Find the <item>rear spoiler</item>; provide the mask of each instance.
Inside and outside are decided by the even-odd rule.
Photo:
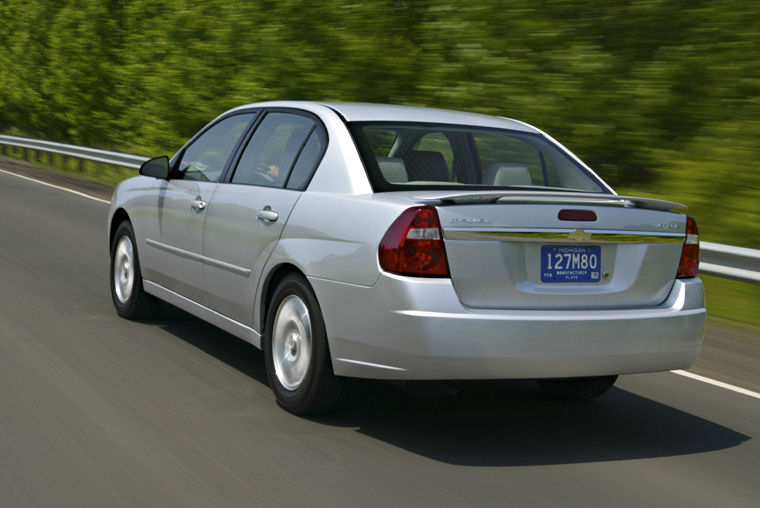
[[[600,193],[550,192],[510,191],[474,192],[472,193],[453,193],[441,195],[423,196],[416,197],[415,200],[424,204],[437,206],[473,204],[504,203],[582,205],[607,206],[637,208],[665,211],[684,211],[688,206],[679,203],[651,198],[634,197]]]

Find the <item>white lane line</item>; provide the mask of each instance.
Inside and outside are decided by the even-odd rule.
[[[754,392],[750,390],[719,381],[682,370],[673,370],[672,373],[687,377],[699,381],[723,388],[729,390],[745,395],[759,399],[760,399],[760,393]]]
[[[53,188],[65,191],[82,197],[96,201],[102,203],[110,205],[110,201],[106,200],[87,194],[68,188],[56,185],[40,180],[25,176],[12,172],[6,170],[0,169],[0,172],[6,174],[14,176],[23,179],[31,181]]]

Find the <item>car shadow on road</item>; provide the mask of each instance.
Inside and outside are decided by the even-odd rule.
[[[159,315],[150,321],[152,325],[157,325],[178,338],[223,362],[268,387],[268,382],[264,367],[263,355],[261,351],[254,346],[224,331],[169,304],[163,303]]]
[[[692,414],[618,388],[597,399],[579,402],[558,401],[545,395],[533,381],[460,382],[443,385],[434,383],[414,383],[404,386],[383,381],[351,380],[344,398],[339,407],[329,414],[308,417],[316,424],[347,428],[424,457],[451,464],[473,466],[523,466],[641,459],[707,452],[737,446],[751,437]],[[267,382],[262,355],[257,348],[179,310],[173,309],[158,319],[158,324],[167,331],[266,386]],[[282,410],[283,419],[292,417]]]
[[[692,414],[615,387],[599,399],[588,401],[560,401],[545,395],[532,380],[459,383],[460,393],[455,396],[415,396],[386,383],[361,381],[354,389],[354,393],[340,411],[312,419],[326,424],[356,427],[359,432],[429,458],[452,464],[474,466],[524,466],[638,459],[698,453],[738,446],[750,437]]]

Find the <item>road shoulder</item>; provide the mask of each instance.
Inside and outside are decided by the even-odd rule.
[[[729,321],[709,318],[704,342],[700,356],[695,365],[688,371],[707,377],[748,389],[760,393],[760,332],[757,328]]]
[[[110,200],[115,186],[108,184],[96,181],[86,176],[71,172],[66,172],[50,168],[26,161],[12,158],[5,156],[0,156],[0,168],[7,171],[23,176],[39,180],[44,182],[78,191],[105,200]]]

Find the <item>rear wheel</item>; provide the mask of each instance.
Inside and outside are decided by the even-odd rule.
[[[293,274],[285,277],[276,288],[269,304],[263,343],[267,376],[279,404],[285,409],[296,414],[306,414],[324,412],[332,408],[341,393],[342,380],[333,374],[324,323],[317,300],[309,284],[303,277]]]
[[[152,296],[145,293],[143,289],[140,266],[133,229],[129,221],[124,221],[117,226],[113,242],[111,246],[110,281],[112,299],[117,312],[120,316],[130,319],[143,319],[151,317],[156,313],[158,306],[158,300]]]
[[[540,388],[553,397],[566,400],[584,400],[597,397],[608,391],[614,384],[617,378],[617,374],[612,376],[585,377],[579,378],[543,379],[537,380]]]

